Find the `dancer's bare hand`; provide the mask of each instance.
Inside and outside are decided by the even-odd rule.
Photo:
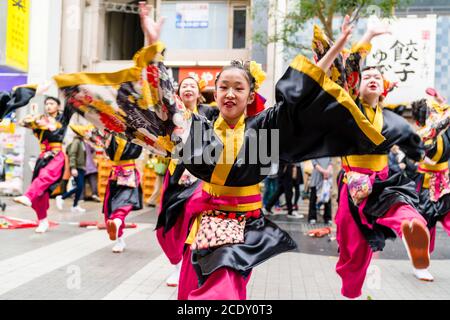
[[[341,26],[341,36],[344,37],[346,42],[349,40],[352,34],[354,27],[354,25],[350,23],[350,16],[348,15],[346,15]]]
[[[390,34],[392,33],[389,27],[389,25],[385,24],[383,24],[380,20],[379,22],[369,27],[367,31],[374,37],[386,34]]]
[[[147,40],[149,45],[154,43],[158,41],[160,36],[161,31],[165,18],[160,18],[156,23],[154,20],[149,14],[152,7],[153,6],[147,5],[145,1],[139,1],[139,11],[141,26],[143,32]]]
[[[78,170],[74,168],[71,169],[71,174],[73,177],[77,177],[78,175]]]

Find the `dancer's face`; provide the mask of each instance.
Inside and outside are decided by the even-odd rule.
[[[252,103],[254,99],[254,92],[250,92],[250,85],[244,71],[236,68],[235,68],[222,71],[216,85],[216,89],[214,96],[222,116],[228,124],[236,124],[239,119],[244,113],[248,104]]]
[[[181,82],[179,92],[180,97],[185,105],[190,106],[194,106],[197,104],[200,94],[198,86],[198,84],[195,80],[190,78],[186,78]]]
[[[58,112],[59,106],[57,102],[51,99],[48,99],[45,103],[45,110],[47,114],[52,115],[56,114]]]
[[[382,75],[378,69],[369,69],[362,72],[360,88],[360,94],[363,100],[368,101],[372,101],[373,99],[377,99],[381,96],[384,91],[384,86],[383,79]]]

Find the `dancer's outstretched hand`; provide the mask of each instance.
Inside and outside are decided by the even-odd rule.
[[[354,27],[354,25],[350,23],[350,19],[349,15],[346,15],[341,26],[341,38],[342,36],[345,40],[346,43],[350,38],[352,34]]]
[[[350,18],[347,14],[344,18],[341,28],[341,34],[332,47],[328,51],[323,58],[318,61],[317,64],[323,71],[328,72],[333,62],[343,49],[351,37],[353,30],[354,26],[350,22]]]
[[[149,45],[154,43],[159,40],[160,35],[162,26],[164,22],[165,18],[160,18],[156,23],[153,18],[149,16],[149,13],[152,7],[153,6],[147,5],[145,1],[139,1],[139,11],[141,26],[143,32],[147,40]]]
[[[363,43],[371,43],[371,42],[373,38],[381,35],[390,34],[392,33],[388,24],[384,23],[381,21],[376,17],[374,17],[371,21],[369,18],[367,29],[361,41]]]

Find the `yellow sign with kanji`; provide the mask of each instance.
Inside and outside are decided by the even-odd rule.
[[[30,0],[8,0],[7,19],[6,46],[6,64],[24,71],[28,71],[28,57],[29,35],[30,2]]]

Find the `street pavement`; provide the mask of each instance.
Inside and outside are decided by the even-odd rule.
[[[66,210],[59,213],[52,199],[48,218],[60,224],[44,234],[36,234],[33,229],[0,230],[0,300],[10,299],[101,300],[119,299],[124,300],[175,300],[178,289],[166,286],[165,281],[172,271],[172,267],[160,249],[154,231],[156,216],[154,209],[147,208],[131,213],[126,222],[137,223],[137,228],[125,230],[126,250],[121,254],[112,253],[113,242],[109,240],[105,231],[94,228],[82,228],[77,225],[81,221],[102,221],[101,204],[92,202],[85,202],[80,205],[87,209],[86,213],[71,213],[69,199],[65,202]],[[337,249],[334,225],[332,234],[319,239],[307,236],[308,230],[325,226],[320,223],[314,226],[308,225],[305,218],[296,220],[288,219],[284,214],[269,217],[290,233],[299,246],[296,251],[282,254],[255,268],[248,285],[248,299],[253,300],[339,300],[344,299],[340,294],[340,280],[334,270],[337,259]],[[388,242],[383,252],[375,254],[364,286],[362,299],[386,300],[397,299],[450,299],[450,239],[438,225],[436,247],[430,269],[436,280],[431,283],[418,281],[413,277],[406,253],[401,241]],[[4,197],[7,207],[3,215],[27,219],[35,219],[34,211],[12,202],[11,198]],[[306,216],[307,202],[303,202],[299,210]]]

